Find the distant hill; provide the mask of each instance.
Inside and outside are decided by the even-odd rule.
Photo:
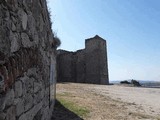
[[[142,86],[145,87],[151,87],[160,88],[160,81],[148,80],[136,80],[139,81]],[[114,80],[112,81],[109,82],[115,84],[120,84],[120,81],[124,81],[122,80]],[[130,83],[130,80],[126,80],[129,81]]]

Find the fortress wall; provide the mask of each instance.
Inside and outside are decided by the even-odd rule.
[[[59,50],[58,57],[57,56],[58,65],[57,69],[58,75],[57,74],[58,78],[58,82],[73,82],[84,83],[85,81],[85,51],[83,50],[79,50],[75,52],[71,52],[67,51]]]
[[[56,70],[56,61],[55,50],[57,49],[50,47],[55,44],[54,37],[52,33],[50,20],[47,8],[47,4],[45,0],[1,0],[0,3],[0,120],[49,120],[51,117],[55,99]]]
[[[85,77],[86,71],[85,56],[85,49],[81,50],[78,50],[76,53],[76,58],[77,56],[76,63],[76,82],[79,83],[85,83]]]
[[[75,82],[76,78],[75,72],[76,74],[76,68],[75,64],[76,60],[75,61],[76,57],[75,54],[73,52],[63,51],[59,51],[59,54],[57,58],[58,64],[59,64],[57,69],[58,73],[58,81],[61,82]]]

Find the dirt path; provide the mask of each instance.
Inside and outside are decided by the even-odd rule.
[[[94,85],[88,84],[84,84],[64,83],[66,84],[60,83],[62,84],[57,84],[57,98],[61,98],[67,100],[65,101],[70,101],[79,106],[85,107],[89,110],[88,114],[80,118],[70,111],[64,113],[62,110],[60,114],[57,112],[61,110],[55,110],[54,119],[52,120],[78,120],[82,119],[87,120],[140,120],[138,119],[145,120],[160,120],[160,89],[156,89],[127,87],[118,86],[112,85],[114,86]],[[70,118],[69,114],[72,113]],[[61,117],[61,116],[65,116],[66,117]]]

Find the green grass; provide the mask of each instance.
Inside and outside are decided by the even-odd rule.
[[[87,115],[89,112],[90,111],[86,108],[78,105],[73,102],[69,101],[59,97],[59,98],[56,99],[63,105],[63,106],[71,111],[77,115],[81,117],[83,117],[87,116]]]

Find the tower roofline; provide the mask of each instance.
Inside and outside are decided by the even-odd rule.
[[[85,39],[87,41],[94,39],[100,39],[105,41],[107,41],[98,35],[95,35],[95,36],[91,38]]]

